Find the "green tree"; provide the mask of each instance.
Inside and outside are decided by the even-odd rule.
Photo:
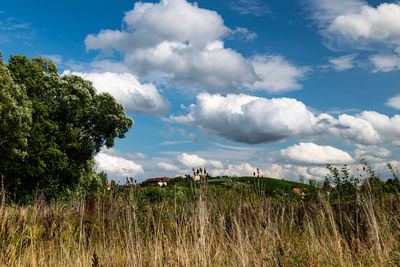
[[[55,65],[50,61],[39,57],[31,59],[24,56],[11,56],[7,67],[11,72],[15,83],[25,88],[31,104],[32,120],[28,134],[27,156],[15,163],[15,168],[9,170],[7,176],[9,188],[13,188],[21,197],[30,195],[36,188],[44,190],[46,195],[50,197],[55,196],[63,191],[74,189],[81,183],[90,184],[87,180],[96,177],[93,173],[93,159],[103,146],[112,147],[116,137],[123,138],[125,134],[132,126],[133,121],[127,116],[123,107],[110,95],[106,93],[98,94],[90,82],[79,77],[71,75],[59,76]]]
[[[2,174],[4,169],[8,169],[12,168],[13,162],[22,158],[23,158],[26,153],[28,132],[30,128],[31,118],[31,105],[29,101],[24,87],[14,83],[14,82],[9,71],[0,58],[0,174]]]

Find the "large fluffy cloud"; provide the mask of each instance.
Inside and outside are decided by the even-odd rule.
[[[321,32],[325,38],[325,44],[334,50],[345,47],[349,49],[357,49],[373,51],[374,55],[370,56],[370,60],[373,66],[375,72],[381,71],[386,72],[400,69],[399,57],[400,41],[400,3],[382,3],[375,7],[368,4],[368,1],[354,0],[349,0],[345,1],[337,0],[312,0],[311,5],[313,12],[313,19],[318,22]]]
[[[308,2],[312,10],[312,18],[318,23],[321,28],[325,27],[331,23],[334,19],[341,15],[348,13],[352,13],[359,12],[362,6],[367,4],[367,2],[362,0],[312,0]]]
[[[106,150],[101,152],[95,157],[96,163],[98,169],[107,173],[110,179],[114,179],[120,180],[125,177],[129,176],[130,177],[140,174],[144,173],[143,167],[132,160],[126,159],[114,154],[114,150]]]
[[[253,144],[267,142],[272,142],[281,140],[287,137],[299,135],[313,132],[313,127],[316,123],[316,119],[312,113],[308,110],[304,104],[293,99],[285,98],[270,99],[260,98],[242,94],[238,95],[229,95],[225,97],[220,95],[212,95],[205,93],[197,95],[197,104],[189,107],[189,114],[182,116],[171,116],[170,118],[174,121],[197,127],[211,133],[234,141]]]
[[[126,31],[102,31],[98,36],[89,35],[85,41],[88,48],[105,48],[102,40],[106,43],[128,49],[134,49],[152,46],[156,45],[164,41],[177,42],[189,42],[195,45],[204,45],[220,38],[226,34],[229,30],[224,24],[223,20],[217,12],[205,9],[199,8],[196,4],[192,4],[184,0],[162,0],[160,3],[140,2],[135,3],[134,9],[126,13],[123,20],[128,28]]]
[[[123,30],[103,30],[96,34],[91,34],[86,37],[85,42],[87,49],[117,50],[124,54],[125,63],[132,71],[141,75],[147,75],[155,72],[162,72],[181,84],[197,84],[214,91],[228,92],[245,86],[252,89],[272,91],[274,92],[291,90],[300,88],[297,80],[303,78],[304,70],[291,65],[281,57],[269,57],[258,59],[246,59],[239,52],[224,47],[223,38],[230,34],[236,34],[238,30],[232,30],[226,27],[220,15],[216,12],[200,8],[196,4],[192,4],[184,0],[162,0],[158,3],[149,3],[137,2],[132,10],[125,14]],[[239,32],[249,33],[248,29],[238,28]],[[269,73],[272,68],[276,74]]]
[[[350,163],[354,160],[348,153],[344,151],[331,146],[323,146],[319,145],[309,142],[300,142],[300,143],[281,150],[279,152],[280,159],[285,162],[297,164],[321,164],[323,165],[328,163],[333,164],[345,164]]]
[[[347,38],[355,40],[362,39],[381,42],[383,41],[394,42],[400,42],[400,5],[393,3],[383,3],[375,8],[367,5],[363,5],[358,12],[349,12],[345,14],[337,16],[328,27],[328,31],[330,32],[339,34]]]
[[[288,62],[281,56],[273,56],[257,55],[252,58],[252,64],[254,68],[260,79],[252,84],[247,86],[254,90],[266,90],[269,92],[281,92],[291,90],[299,89],[302,87],[299,82],[305,75],[307,68],[299,68],[294,66]]]
[[[180,171],[179,167],[176,166],[176,165],[165,162],[160,162],[156,165],[159,165],[157,166],[168,171],[172,171],[176,172]]]
[[[146,84],[141,84],[134,75],[127,73],[114,73],[110,72],[98,73],[66,72],[63,74],[71,74],[80,76],[85,79],[92,81],[95,88],[100,92],[107,92],[114,96],[119,103],[123,104],[126,109],[138,113],[142,113],[154,115],[169,112],[169,102],[161,96],[156,87],[156,86],[150,83]]]
[[[374,146],[367,146],[358,144],[356,149],[354,152],[355,156],[359,159],[361,158],[365,158],[371,161],[377,162],[381,161],[380,162],[389,160],[390,157],[393,157],[393,152],[385,147],[373,145]]]
[[[182,154],[178,156],[178,161],[185,166],[189,168],[193,167],[195,168],[202,167],[206,164],[206,160],[202,158],[197,155],[193,154],[182,153]]]
[[[275,142],[288,138],[315,137],[329,135],[364,144],[391,144],[400,138],[400,115],[396,115],[391,118],[373,111],[365,111],[354,116],[346,114],[341,114],[337,118],[325,113],[316,115],[299,100],[288,98],[274,98],[270,99],[251,96],[243,94],[230,94],[226,96],[202,93],[197,96],[197,103],[188,107],[188,114],[179,116],[170,116],[171,121],[184,124],[201,129],[206,132],[233,141],[252,144]]]
[[[219,161],[215,160],[208,160],[201,157],[195,154],[192,154],[182,153],[177,158],[179,162],[183,165],[188,168],[196,168],[208,166],[208,167],[219,168],[223,168],[223,164]]]
[[[253,176],[253,173],[256,172],[257,168],[248,163],[244,163],[237,165],[231,164],[230,163],[226,169],[220,169],[212,170],[211,172],[213,176],[222,176],[226,175],[231,176]]]

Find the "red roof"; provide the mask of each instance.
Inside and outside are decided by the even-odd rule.
[[[307,191],[307,188],[292,188],[292,189],[297,195],[302,196],[302,193],[304,193],[304,191]]]

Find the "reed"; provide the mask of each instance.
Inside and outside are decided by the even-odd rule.
[[[309,200],[291,200],[240,193],[232,188],[221,195],[203,185],[191,199],[168,201],[150,202],[142,196],[138,190],[131,190],[126,194],[112,194],[100,193],[89,198],[82,198],[68,203],[60,202],[48,203],[39,198],[30,205],[22,206],[11,203],[3,203],[0,212],[0,264],[4,266],[354,266],[394,266],[400,264],[400,198],[394,194],[377,197],[366,197],[346,202],[332,201],[321,195]]]

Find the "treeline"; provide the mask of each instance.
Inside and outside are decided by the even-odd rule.
[[[105,178],[103,174],[97,174],[93,171],[94,157],[103,146],[112,147],[116,137],[123,138],[134,122],[126,114],[124,108],[108,93],[97,94],[95,89],[90,82],[73,75],[59,75],[55,64],[51,61],[41,57],[36,57],[31,59],[21,55],[10,56],[7,64],[0,57],[0,175],[3,187],[15,201],[26,202],[34,192],[39,192],[48,198],[53,198],[100,185]]]

